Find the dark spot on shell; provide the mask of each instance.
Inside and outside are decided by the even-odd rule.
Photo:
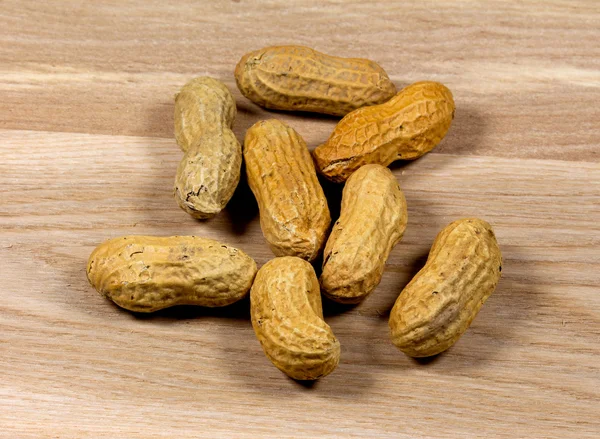
[[[434,295],[438,294],[438,291],[434,291],[433,290],[432,295]]]
[[[499,266],[499,272],[503,271],[502,270],[502,266]]]

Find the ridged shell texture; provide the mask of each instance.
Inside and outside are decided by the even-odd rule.
[[[99,292],[125,309],[140,312],[150,312],[176,305],[197,305],[210,307],[225,306],[240,300],[248,293],[257,270],[254,260],[242,251],[213,240],[192,236],[155,237],[147,236],[126,236],[106,241],[98,246],[89,257],[87,268],[87,276],[92,286]]]
[[[340,355],[340,346],[330,327],[324,322],[323,317],[319,284],[313,268],[307,261],[294,257],[280,257],[267,262],[258,272],[251,290],[251,317],[253,327],[266,355],[275,366],[292,378],[299,380],[315,380],[332,372],[338,364]]]
[[[327,141],[315,149],[313,153],[318,171],[329,179],[338,182],[345,181],[352,173],[365,164],[377,163],[386,166],[396,160],[413,160],[432,150],[446,134],[454,116],[455,107],[452,93],[444,85],[434,82],[418,82],[407,87],[387,102],[379,105],[361,108],[345,116],[337,125]]]
[[[346,183],[343,192],[340,217],[335,224],[325,247],[323,269],[320,281],[324,294],[335,301],[343,303],[358,303],[371,293],[381,281],[386,261],[393,247],[403,236],[407,222],[407,205],[403,194],[395,177],[389,169],[380,165],[374,164],[363,166],[350,177]]]
[[[175,198],[179,206],[194,218],[203,219],[209,218],[220,212],[231,198],[239,182],[242,159],[242,149],[231,129],[237,112],[235,101],[227,87],[218,80],[208,77],[198,77],[187,83],[175,97],[175,134],[177,142],[185,153],[178,167],[174,187]]]
[[[318,180],[312,159],[304,141],[297,132],[284,123],[277,120],[265,120],[255,124],[246,133],[244,145],[244,155],[249,186],[256,197],[259,206],[261,229],[275,256],[296,256],[311,261],[316,258],[324,244],[331,220],[326,198]]]
[[[315,112],[341,116],[363,106],[379,104],[388,100],[396,93],[396,87],[382,68],[375,62],[364,59],[329,56],[304,46],[275,46],[264,48],[244,55],[235,69],[236,82],[242,94],[255,103],[266,108],[281,110]]]
[[[502,267],[502,259],[495,235],[490,225],[485,221],[475,218],[468,218],[455,221],[442,230],[437,236],[431,249],[425,266],[420,270],[400,294],[391,312],[389,323],[393,343],[408,356],[423,357],[438,354],[453,345],[469,326],[486,300],[495,289],[500,279]]]

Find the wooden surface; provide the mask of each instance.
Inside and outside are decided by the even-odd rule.
[[[231,438],[293,437],[446,438],[600,438],[600,3],[594,1],[466,2],[305,2],[235,0],[231,2],[43,2],[3,0],[0,13],[0,436],[10,438]],[[225,212],[207,223],[196,222],[178,209],[172,196],[173,177],[181,154],[172,137],[173,94],[188,79],[205,73],[224,80],[234,92],[240,111],[234,130],[240,139],[252,123],[265,117],[281,117],[304,135],[311,149],[327,138],[335,118],[264,112],[243,98],[235,87],[232,71],[241,54],[267,44],[301,43],[335,55],[369,57],[381,63],[399,87],[420,79],[440,80],[454,92],[457,108],[454,124],[439,149],[414,163],[393,165],[409,205],[409,223],[404,239],[392,253],[383,280],[373,296],[354,309],[325,305],[327,319],[342,344],[342,360],[335,373],[310,386],[287,379],[264,356],[249,323],[248,301],[221,310],[177,309],[141,317],[117,308],[95,292],[86,282],[85,265],[89,253],[102,240],[124,234],[194,234],[217,238],[244,249],[261,265],[272,257],[260,232],[255,201],[244,183]],[[429,361],[417,362],[397,351],[388,340],[387,315],[400,290],[420,267],[436,233],[453,219],[474,215],[488,220],[495,228],[504,256],[503,279],[469,330],[451,350]],[[339,208],[340,187],[325,185],[334,214]]]

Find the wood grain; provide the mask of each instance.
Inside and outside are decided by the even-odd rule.
[[[600,109],[600,5],[596,2],[380,2],[249,2],[232,2],[67,2],[3,1],[0,16],[0,370],[0,438],[220,437],[427,438],[483,437],[597,438],[600,433],[600,168],[598,153]],[[343,56],[368,56],[380,62],[399,86],[423,78],[446,83],[456,95],[457,115],[448,137],[437,150],[417,161],[392,167],[407,197],[409,223],[403,240],[392,252],[381,285],[364,303],[352,309],[325,302],[326,319],[343,346],[339,369],[311,386],[288,380],[265,357],[250,325],[248,301],[215,311],[185,307],[142,317],[119,309],[95,292],[85,279],[85,264],[90,251],[103,239],[125,234],[197,234],[222,240],[246,250],[261,265],[273,257],[260,231],[256,201],[243,182],[225,211],[209,222],[196,222],[177,207],[171,191],[180,153],[172,134],[173,92],[195,74],[211,74],[224,80],[236,94],[240,112],[234,129],[240,141],[246,129],[261,117],[278,117],[294,126],[313,147],[327,138],[336,118],[265,112],[244,99],[234,87],[232,69],[243,52],[276,43],[298,43]],[[447,352],[427,362],[415,362],[396,350],[388,339],[387,318],[397,294],[423,264],[433,238],[450,220],[477,215],[493,224],[505,259],[502,280],[467,333]],[[334,217],[338,214],[341,187],[323,182]]]
[[[596,143],[600,134],[598,97],[600,80],[600,46],[597,42],[600,17],[599,1],[577,1],[483,2],[451,1],[436,5],[426,2],[367,2],[358,1],[312,2],[251,1],[179,2],[175,5],[160,1],[101,2],[4,0],[0,18],[1,58],[0,83],[0,128],[131,135],[172,138],[172,97],[179,87],[194,75],[213,75],[229,85],[240,105],[236,132],[239,136],[256,120],[270,115],[244,99],[234,86],[233,68],[244,53],[271,44],[306,44],[324,52],[343,56],[370,57],[380,63],[399,87],[424,79],[442,82],[453,91],[458,109],[455,128],[438,152],[480,155],[600,161]],[[281,118],[306,135],[307,144],[315,146],[328,136],[336,119],[287,115]]]

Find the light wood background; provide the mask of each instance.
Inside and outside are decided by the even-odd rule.
[[[489,438],[600,438],[600,3],[594,0],[506,2],[226,1],[49,2],[1,0],[0,6],[0,436],[8,438],[289,438],[418,438],[484,437]],[[424,78],[444,82],[454,93],[458,109],[451,131],[436,151],[413,163],[393,165],[409,204],[409,225],[403,241],[394,249],[379,289],[360,306],[345,309],[325,303],[326,317],[342,344],[342,360],[336,372],[310,386],[286,378],[265,358],[250,326],[248,301],[221,310],[175,309],[148,316],[132,315],[102,298],[86,283],[85,266],[90,251],[102,240],[124,234],[194,234],[217,238],[244,249],[261,264],[273,257],[262,237],[253,196],[243,183],[227,209],[215,219],[201,224],[177,208],[171,192],[175,169],[181,156],[172,136],[173,93],[195,75],[212,75],[228,83],[240,106],[235,131],[241,141],[246,128],[261,118],[276,117],[287,121],[303,135],[311,148],[325,140],[335,123],[335,118],[271,113],[254,106],[237,92],[231,71],[244,52],[272,44],[304,44],[332,54],[373,58],[381,63],[399,87]],[[397,351],[388,340],[387,315],[398,293],[420,267],[437,232],[453,219],[472,215],[487,219],[495,228],[504,256],[503,279],[467,333],[451,350],[429,361],[417,362]],[[339,208],[340,187],[325,185],[334,214]]]

